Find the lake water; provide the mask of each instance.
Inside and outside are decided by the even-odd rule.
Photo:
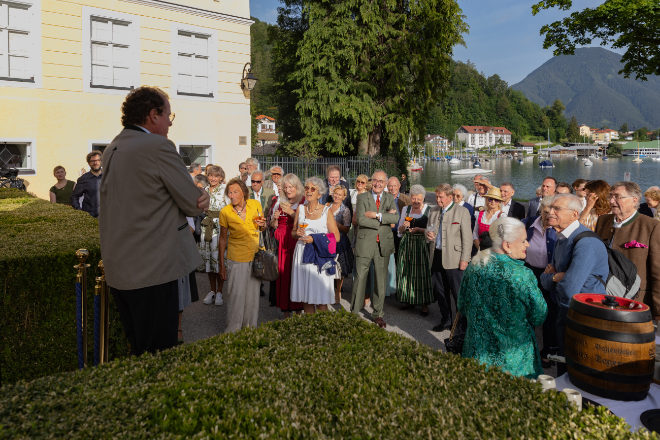
[[[519,164],[517,160],[504,158],[492,159],[488,162],[481,160],[482,169],[493,169],[494,173],[489,175],[492,183],[498,185],[502,182],[509,181],[513,183],[516,189],[515,199],[530,199],[534,197],[536,188],[540,186],[543,179],[546,175],[554,176],[559,182],[563,181],[570,184],[577,178],[592,180],[602,179],[611,184],[617,181],[624,180],[624,173],[629,172],[631,181],[638,183],[644,192],[651,185],[660,185],[660,163],[647,158],[640,164],[632,162],[633,157],[611,158],[606,161],[592,158],[593,166],[585,167],[581,159],[577,160],[572,158],[552,159],[556,167],[541,169],[538,165],[540,159],[536,156],[523,158],[523,163]],[[460,183],[465,185],[469,191],[473,189],[472,176],[452,175],[450,171],[465,168],[471,168],[472,161],[465,160],[455,166],[445,162],[428,160],[420,163],[424,168],[422,172],[409,172],[411,184],[420,183],[427,188],[433,188],[441,183]]]

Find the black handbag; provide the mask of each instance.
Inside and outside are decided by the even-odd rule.
[[[462,355],[465,333],[462,331],[456,334],[457,326],[461,318],[461,314],[457,313],[455,317],[451,328],[450,337],[444,340],[446,352]]]
[[[277,245],[273,245],[275,240],[271,239],[269,231],[260,232],[259,249],[255,255],[252,265],[252,275],[257,278],[263,281],[275,281],[279,276],[277,250]]]

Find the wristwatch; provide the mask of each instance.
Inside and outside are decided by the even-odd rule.
[[[555,278],[555,277],[557,274],[556,272],[554,275],[553,273],[552,280],[552,281],[556,283],[557,282]]]

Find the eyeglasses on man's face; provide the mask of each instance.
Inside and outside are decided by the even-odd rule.
[[[304,189],[306,191],[312,192],[312,193],[317,191],[317,188],[313,186],[305,186]]]
[[[614,193],[610,193],[608,196],[608,199],[611,200],[613,199],[618,202],[619,201],[623,199],[630,198],[632,198],[632,196],[628,196]]]
[[[251,183],[257,184],[261,184],[262,182],[262,180],[251,180]]]

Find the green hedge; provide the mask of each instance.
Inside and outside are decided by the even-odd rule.
[[[0,372],[2,383],[38,377],[77,368],[74,286],[76,271],[73,267],[77,262],[74,252],[81,247],[90,250],[88,276],[88,362],[92,363],[93,298],[96,268],[100,258],[100,250],[97,220],[85,213],[62,205],[55,205],[23,191],[0,189]],[[117,315],[111,312],[111,357],[121,356],[128,350]]]
[[[0,438],[123,438],[331,438],[436,439],[547,438],[583,439],[656,438],[648,432],[630,433],[624,421],[599,408],[579,412],[569,406],[563,394],[554,392],[542,393],[538,384],[478,365],[476,361],[434,351],[409,339],[379,329],[374,325],[346,312],[326,312],[267,323],[259,328],[219,336],[152,355],[123,359],[95,368],[9,385],[0,389]]]

